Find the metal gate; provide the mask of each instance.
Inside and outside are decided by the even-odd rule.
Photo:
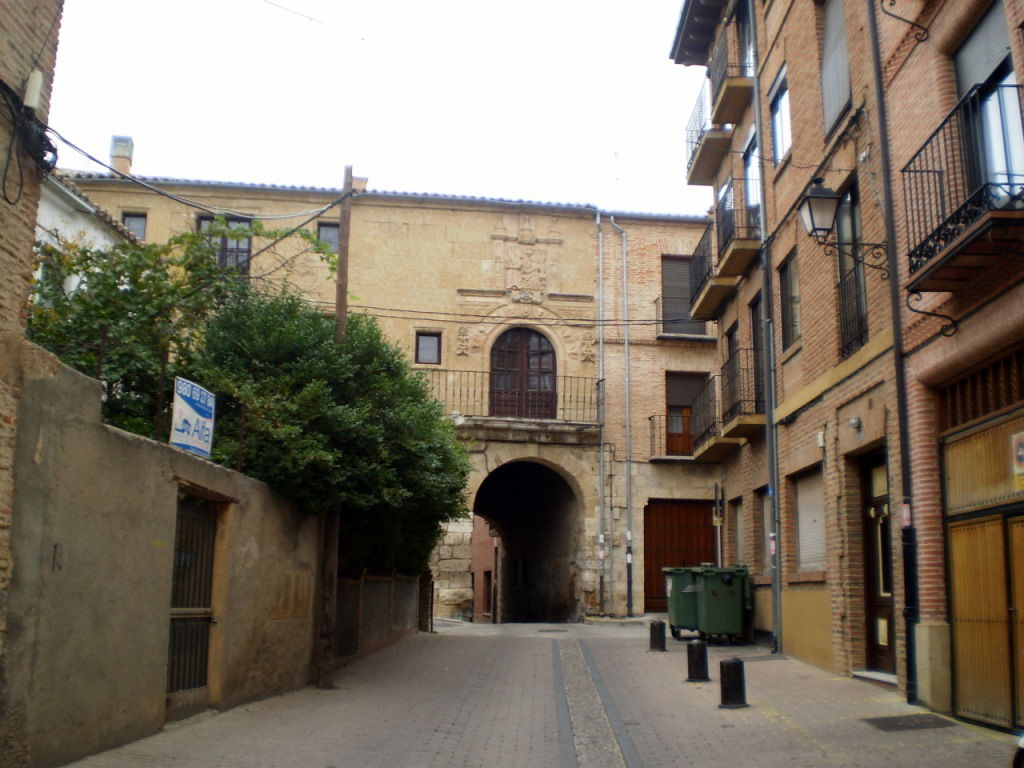
[[[652,501],[645,506],[644,527],[644,583],[646,611],[665,611],[667,607],[665,576],[662,571],[662,567],[688,566],[715,561],[715,541],[711,502],[673,501]]]
[[[169,650],[167,680],[167,719],[183,717],[206,708],[209,704],[207,683],[211,624],[213,620],[212,605],[213,565],[217,523],[217,509],[215,503],[181,493],[178,501],[173,570]]]

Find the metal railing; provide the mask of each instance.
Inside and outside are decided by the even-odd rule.
[[[719,376],[710,376],[706,384],[694,399],[691,417],[691,430],[694,436],[694,449],[698,449],[714,437],[721,435],[721,421],[718,409],[718,394]]]
[[[426,379],[433,397],[443,403],[447,413],[468,416],[505,416],[516,418],[581,422],[598,422],[599,382],[598,378],[527,373],[520,376],[512,376],[507,373],[437,369],[417,369]]]
[[[697,153],[697,149],[704,136],[713,126],[711,122],[711,107],[708,87],[709,83],[706,79],[700,91],[699,95],[686,127],[686,147],[687,169],[689,172]]]
[[[752,59],[749,54],[744,48],[739,31],[739,24],[731,23],[724,27],[715,44],[708,67],[712,102],[717,99],[727,77],[754,77]]]
[[[1021,85],[1001,85],[996,87],[975,86],[960,101],[902,170],[909,251],[909,269],[911,274],[920,269],[984,214],[992,210],[1024,209],[1024,122],[1022,118]]]
[[[690,282],[691,292],[690,301],[691,307],[712,275],[714,264],[712,257],[713,226],[709,224],[694,250],[690,264]]]
[[[760,367],[763,361],[757,349],[739,349],[731,355],[722,368],[721,380],[722,394],[722,421],[727,423],[738,416],[764,413],[764,401],[762,380]]]
[[[663,296],[655,299],[655,308],[658,334],[691,335],[706,335],[707,330],[705,321],[697,321],[690,319],[690,296],[683,297]]]
[[[855,263],[847,271],[840,267],[840,277],[836,287],[839,305],[840,354],[843,359],[863,346],[867,339],[868,331],[865,282],[863,268]]]
[[[731,180],[728,186],[720,195],[716,205],[715,218],[719,257],[723,254],[730,243],[735,239],[745,239],[760,240],[760,203],[750,201],[751,185],[758,182],[741,178]],[[759,194],[759,190],[754,189],[754,195]]]
[[[691,456],[694,448],[694,436],[692,428],[692,415],[688,431],[668,431],[671,426],[669,416],[662,414],[648,416],[650,437],[650,456]]]

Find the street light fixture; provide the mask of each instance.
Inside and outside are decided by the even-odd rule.
[[[874,243],[856,242],[853,249],[849,250],[836,241],[829,241],[835,222],[842,195],[824,185],[824,179],[816,176],[812,181],[812,185],[804,194],[797,209],[806,232],[820,245],[824,247],[826,254],[844,256],[862,265],[880,271],[882,279],[888,279],[887,254],[886,244]]]

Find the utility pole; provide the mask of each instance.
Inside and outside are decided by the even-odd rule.
[[[331,677],[335,640],[337,633],[337,589],[339,564],[338,553],[340,534],[340,511],[336,509],[327,515],[322,528],[321,581],[320,587],[321,605],[316,662],[316,684],[318,688],[327,689],[333,688]],[[336,338],[339,345],[343,342],[347,323],[348,266],[351,214],[351,197],[353,181],[352,166],[348,165],[345,169],[343,191],[344,198],[340,206],[339,218],[336,281]]]

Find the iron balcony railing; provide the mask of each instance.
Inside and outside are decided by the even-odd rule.
[[[598,422],[599,378],[525,373],[517,377],[504,372],[470,371],[439,369],[417,369],[426,379],[433,397],[443,403],[447,413],[465,416],[505,416],[515,418],[580,422]]]
[[[694,250],[690,264],[690,283],[691,291],[690,302],[692,306],[712,275],[714,267],[712,256],[713,227],[709,224]]]
[[[861,348],[867,340],[868,334],[865,281],[863,268],[855,263],[848,269],[840,268],[840,276],[837,285],[837,292],[839,305],[840,355],[844,358]]]
[[[909,273],[918,271],[989,210],[1024,209],[1024,127],[1020,85],[1001,85],[996,87],[976,86],[965,95],[902,170],[909,251]]]
[[[648,417],[650,437],[650,456],[691,456],[694,448],[694,435],[692,429],[692,415],[679,413],[671,415],[657,414]]]
[[[758,190],[754,185],[758,182],[741,178],[732,180],[720,194],[716,205],[715,220],[719,257],[723,254],[734,239],[743,239],[760,240],[760,206],[757,200]]]
[[[723,85],[728,77],[754,77],[753,69],[752,52],[745,47],[741,38],[739,24],[732,23],[725,26],[714,46],[708,68],[712,102],[717,101]]]
[[[723,365],[721,377],[722,399],[722,420],[726,424],[738,416],[760,414],[765,412],[761,370],[762,358],[759,349],[737,349]]]
[[[711,122],[711,107],[708,87],[709,83],[705,80],[686,127],[686,142],[687,172],[691,168],[697,153],[697,149],[704,136],[714,126]]]
[[[721,435],[721,421],[718,406],[718,396],[719,376],[710,376],[706,384],[695,398],[692,406],[691,429],[694,439],[694,449],[698,449],[713,438]]]

